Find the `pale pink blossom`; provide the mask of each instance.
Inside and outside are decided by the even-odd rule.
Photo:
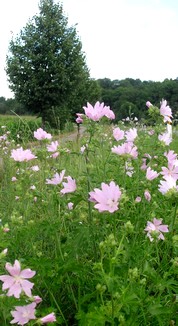
[[[134,142],[135,138],[138,136],[137,131],[137,129],[135,128],[130,128],[129,130],[125,132],[125,135],[127,142]]]
[[[172,112],[171,108],[167,105],[167,101],[163,99],[162,100],[160,103],[161,107],[160,108],[160,113],[163,117],[168,116],[168,117],[172,117]]]
[[[3,227],[3,232],[5,232],[6,233],[10,231],[11,230],[7,227]]]
[[[104,107],[104,103],[99,103],[101,102],[97,101],[94,106],[94,107],[89,103],[88,102],[86,107],[84,106],[83,108],[85,112],[85,115],[90,119],[94,121],[98,121],[103,117],[105,116],[109,118],[110,119],[114,119],[115,117],[114,113],[109,107],[105,106]]]
[[[83,154],[86,148],[86,146],[84,144],[80,149],[81,154]]]
[[[151,195],[149,191],[147,190],[144,191],[144,196],[147,201],[150,202],[151,200]]]
[[[152,106],[152,104],[149,100],[148,102],[147,100],[146,105],[149,109],[150,106]]]
[[[19,298],[21,293],[24,292],[28,297],[32,297],[31,290],[32,289],[34,284],[31,282],[26,279],[28,279],[33,277],[36,273],[36,272],[28,268],[28,269],[21,270],[21,266],[19,261],[17,260],[16,259],[14,265],[9,264],[11,263],[6,263],[5,267],[7,271],[8,271],[10,275],[2,275],[1,274],[0,279],[3,283],[2,287],[3,291],[9,289],[7,293],[7,296],[14,296],[15,298]]]
[[[152,236],[156,236],[157,240],[158,239],[164,240],[165,239],[163,233],[169,232],[168,227],[168,225],[163,225],[162,223],[162,219],[158,219],[154,218],[152,222],[148,221],[147,223],[147,227],[143,230],[146,231],[147,231],[147,235],[152,243],[153,239],[154,241],[154,237]]]
[[[159,173],[158,173],[150,168],[151,167],[148,167],[146,173],[146,179],[151,181],[152,180],[158,177],[159,175]]]
[[[71,210],[73,209],[73,205],[75,205],[71,202],[70,201],[67,205],[68,209]]]
[[[122,130],[118,127],[114,129],[113,132],[113,137],[114,137],[116,141],[122,140],[124,137],[124,131]]]
[[[56,158],[59,156],[59,152],[54,152],[56,153],[52,153],[51,156],[51,157],[55,159]]]
[[[61,191],[62,194],[70,193],[75,191],[76,189],[76,183],[75,179],[74,179],[70,176],[64,178],[67,179],[67,182],[64,182],[62,183],[64,187]]]
[[[127,155],[128,157],[128,154],[131,158],[136,159],[138,155],[137,147],[135,146],[134,145],[134,144],[130,142],[126,143],[128,142],[124,143],[123,144],[118,146],[113,146],[115,147],[111,148],[112,153],[114,153],[122,156],[123,155]]]
[[[52,137],[53,136],[49,133],[48,133],[41,128],[40,128],[35,131],[34,132],[34,138],[36,138],[38,140],[51,139]]]
[[[19,162],[28,161],[36,158],[36,156],[32,154],[31,150],[27,149],[25,150],[24,151],[22,147],[19,148],[15,150],[14,148],[11,152],[11,159],[12,157],[15,161]]]
[[[30,190],[35,190],[37,188],[35,187],[37,186],[33,185],[31,187],[30,185]]]
[[[164,142],[165,145],[169,145],[172,141],[172,139],[169,134],[170,133],[165,132],[165,133],[159,135],[158,138],[160,141]]]
[[[161,180],[159,186],[158,185],[158,190],[164,195],[170,190],[174,190],[176,193],[178,190],[178,186],[176,184],[176,180],[174,179],[170,176],[171,177],[167,177],[165,181],[163,180]]]
[[[21,198],[19,196],[15,196],[15,200],[17,201]]]
[[[148,133],[150,136],[154,135],[155,131],[154,130],[150,130],[149,132],[148,130]]]
[[[58,148],[59,144],[58,141],[52,141],[54,142],[50,142],[52,143],[48,145],[47,148],[48,152],[56,152]]]
[[[65,174],[65,170],[62,170],[60,174],[56,173],[54,175],[52,179],[46,179],[46,184],[57,185],[61,184],[63,180]]]
[[[140,168],[142,170],[146,170],[147,169],[146,158],[143,158],[142,160],[142,164]]]
[[[33,296],[33,299],[36,304],[38,304],[42,302],[42,298],[41,297],[37,295],[38,296]]]
[[[94,191],[93,191],[89,193],[90,197],[89,200],[95,203],[94,207],[100,212],[107,211],[111,213],[112,213],[118,210],[119,201],[121,197],[121,191],[118,185],[116,185],[114,181],[111,181],[109,185],[105,183],[102,183],[101,185],[101,189],[95,188]]]
[[[173,162],[177,159],[177,155],[173,150],[169,150],[169,151],[164,153],[164,156],[167,158],[168,162]]]
[[[44,317],[43,317],[39,319],[42,324],[48,323],[52,323],[56,321],[56,318],[54,313],[53,312],[49,314]]]
[[[40,170],[38,165],[34,165],[36,166],[32,166],[31,169],[31,170],[36,172]]]
[[[137,196],[135,200],[136,203],[140,203],[142,199],[141,198],[140,196]]]
[[[11,313],[14,319],[9,323],[13,324],[17,324],[22,326],[26,324],[31,320],[35,320],[36,318],[35,314],[36,310],[35,311],[36,303],[34,302],[25,306],[15,306],[15,309],[17,310],[11,311]]]
[[[83,123],[83,120],[79,115],[76,119],[76,123],[80,124]]]
[[[168,168],[164,167],[162,167],[162,172],[159,174],[162,174],[164,179],[165,179],[165,180],[171,176],[173,179],[178,180],[178,166],[174,166],[174,164],[169,161],[168,164]]]
[[[13,182],[17,181],[17,178],[16,177],[12,177],[11,181]]]

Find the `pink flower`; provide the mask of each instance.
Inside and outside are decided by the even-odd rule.
[[[167,116],[172,117],[172,112],[171,108],[167,105],[167,101],[163,99],[162,100],[160,103],[161,105],[160,109],[160,113],[163,117]]]
[[[158,187],[158,190],[164,195],[170,190],[178,191],[178,186],[176,184],[176,180],[174,179],[170,176],[171,177],[167,177],[165,181],[160,181],[160,183]]]
[[[148,102],[147,100],[146,105],[148,108],[153,105],[151,103],[149,100]]]
[[[125,155],[129,156],[134,159],[137,158],[138,155],[137,148],[133,143],[129,142],[127,143],[123,143],[122,145],[116,146],[115,146],[112,148],[111,149],[112,152],[119,155]]]
[[[173,164],[169,162],[168,164],[168,168],[164,167],[162,167],[162,172],[159,174],[162,174],[164,179],[166,180],[167,178],[171,177],[176,180],[178,180],[178,166],[174,166]]]
[[[142,160],[142,164],[140,168],[142,170],[146,170],[147,169],[146,158],[143,158]]]
[[[59,156],[59,152],[54,152],[56,153],[52,153],[51,157],[55,159],[56,158]]]
[[[173,150],[169,150],[169,151],[164,153],[164,156],[167,158],[168,162],[173,162],[177,159],[177,155]]]
[[[73,205],[75,205],[71,202],[69,202],[68,205],[67,205],[69,210],[72,210],[73,209]]]
[[[51,144],[47,146],[48,153],[49,152],[53,152],[57,151],[57,149],[59,145],[58,141],[54,141],[52,142],[51,143]]]
[[[113,132],[113,137],[114,137],[116,141],[122,140],[124,137],[124,131],[122,130],[118,127],[114,129]]]
[[[150,202],[151,200],[151,195],[149,191],[147,190],[145,190],[144,195],[145,199]]]
[[[76,119],[76,123],[81,124],[79,123],[83,123],[83,120],[79,115]]]
[[[26,324],[31,320],[35,320],[36,319],[35,315],[35,311],[36,303],[34,302],[25,306],[16,306],[14,311],[11,311],[11,313],[14,318],[10,323],[13,324],[17,323],[18,325],[22,325],[22,326]]]
[[[104,106],[104,103],[99,103],[101,102],[97,101],[94,106],[94,107],[89,103],[87,103],[87,107],[84,106],[83,108],[85,112],[85,115],[90,119],[94,121],[98,121],[104,116],[108,117],[110,119],[114,119],[115,117],[114,112],[109,109],[111,108]]]
[[[46,184],[48,184],[57,185],[62,183],[65,173],[65,170],[62,170],[60,174],[56,173],[54,175],[52,179],[46,179]]]
[[[13,267],[10,263],[6,263],[5,267],[7,271],[8,271],[10,275],[2,275],[1,274],[0,279],[3,283],[2,287],[3,291],[9,289],[7,293],[7,296],[14,296],[15,298],[19,298],[21,293],[24,292],[28,297],[32,297],[31,290],[34,284],[25,279],[27,279],[32,278],[36,273],[37,272],[30,270],[32,269],[27,269],[21,270],[21,268],[20,264],[18,260],[15,260]]]
[[[167,233],[165,232],[169,232],[168,227],[168,225],[163,225],[162,223],[162,219],[158,219],[154,218],[153,221],[153,222],[148,221],[147,223],[147,227],[143,230],[146,231],[147,231],[147,236],[149,237],[150,241],[153,241],[154,239],[153,237],[154,235],[158,238],[156,239],[160,239],[164,240],[165,239],[163,234],[162,233],[162,232]]]
[[[53,313],[51,313],[42,318],[40,318],[40,321],[42,324],[55,322],[56,320],[55,314]]]
[[[42,298],[38,296],[33,296],[33,299],[36,304],[38,304],[42,302]]]
[[[119,186],[114,183],[116,182],[111,181],[109,185],[104,183],[101,184],[101,190],[97,188],[93,189],[95,190],[89,193],[90,197],[89,200],[96,203],[95,204],[94,207],[100,212],[107,211],[111,213],[116,212],[114,211],[118,210],[119,200],[121,196],[121,192]]]
[[[140,196],[137,196],[135,200],[136,203],[142,202],[140,201],[142,200]]]
[[[158,177],[159,175],[159,173],[158,173],[150,168],[151,167],[148,167],[146,173],[146,179],[151,181],[152,180]]]
[[[11,181],[13,182],[17,181],[17,178],[16,177],[12,177]]]
[[[15,150],[14,148],[11,152],[11,159],[12,157],[15,161],[19,162],[28,161],[36,158],[37,157],[30,152],[32,151],[28,149],[24,150],[23,149],[22,147],[19,148]]]
[[[150,136],[154,135],[155,131],[154,130],[150,130],[149,132],[148,130],[148,133]]]
[[[67,181],[68,182],[64,182],[62,183],[64,187],[61,191],[62,194],[70,193],[75,191],[76,189],[76,183],[75,179],[72,179],[70,176],[66,177]]]
[[[40,128],[35,131],[34,132],[34,138],[39,139],[37,140],[51,139],[52,137],[53,136],[49,133],[48,133],[41,128]]]
[[[172,139],[169,134],[170,133],[165,132],[165,133],[159,135],[158,138],[160,141],[164,142],[165,145],[169,145],[172,141]]]
[[[137,129],[135,128],[131,129],[133,128],[129,129],[129,130],[125,132],[125,136],[127,140],[127,142],[134,142],[134,141],[137,136]]]
[[[40,170],[39,169],[38,165],[34,165],[36,166],[32,166],[31,169],[31,170],[36,172]]]

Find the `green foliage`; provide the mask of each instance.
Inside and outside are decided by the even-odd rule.
[[[62,128],[66,120],[71,119],[74,114],[79,111],[88,98],[87,94],[91,94],[89,98],[95,100],[98,95],[98,89],[95,81],[90,80],[88,69],[86,65],[84,53],[82,51],[82,44],[77,34],[75,27],[68,27],[68,21],[63,12],[62,5],[54,3],[54,0],[41,0],[39,7],[40,11],[39,15],[34,16],[21,31],[19,36],[11,40],[9,48],[9,54],[7,60],[7,73],[9,77],[10,86],[14,93],[17,100],[24,105],[27,110],[36,114],[42,117],[43,124],[48,123],[54,128]]]
[[[0,252],[8,246],[8,254],[0,260],[0,275],[5,274],[4,267],[6,261],[13,263],[15,259],[19,260],[24,268],[30,268],[37,271],[33,279],[34,285],[33,293],[42,297],[43,301],[37,308],[39,316],[52,311],[56,312],[57,322],[53,325],[106,326],[127,325],[160,326],[175,325],[177,321],[177,270],[178,258],[177,219],[178,214],[177,203],[172,196],[168,199],[158,191],[158,184],[162,176],[150,181],[145,178],[146,171],[140,169],[144,154],[147,153],[147,165],[160,173],[162,166],[166,166],[167,160],[164,154],[169,148],[158,141],[158,128],[153,136],[148,133],[149,129],[138,128],[138,137],[135,141],[139,154],[137,159],[129,160],[111,153],[111,147],[120,144],[113,137],[111,125],[87,121],[84,127],[86,131],[82,138],[78,138],[77,142],[60,143],[59,150],[59,156],[55,159],[50,157],[46,147],[46,142],[41,142],[31,148],[37,159],[27,162],[15,162],[10,157],[11,149],[15,147],[12,141],[5,153],[1,146],[1,157],[5,163],[1,181],[0,216],[1,220],[0,235]],[[96,188],[100,188],[102,182],[109,183],[112,179],[118,184],[122,192],[118,210],[112,213],[106,211],[102,213],[94,208],[95,203],[88,201],[89,192]],[[165,233],[165,240],[150,242],[144,230],[148,220],[152,221],[153,217],[162,218],[164,223],[169,226],[169,233]],[[46,178],[51,179],[56,172],[60,173],[62,169],[66,169],[65,176],[69,175],[76,179],[77,191],[61,195],[62,184],[54,185],[46,184]],[[9,325],[12,317],[9,313],[15,305],[26,304],[23,297],[19,301],[3,295],[0,301],[0,320],[2,325]],[[126,161],[135,170],[131,178],[126,174]],[[149,190],[152,196],[151,201],[147,201],[144,196],[145,189]],[[170,148],[176,151],[177,141],[174,136]],[[39,165],[39,172],[32,171],[32,165]],[[141,197],[141,203],[134,201],[137,196]],[[73,202],[73,209],[68,209],[69,202]],[[129,127],[122,124],[122,129],[126,131]],[[3,232],[4,227],[9,227],[9,232]],[[81,154],[81,146],[85,146],[85,150]],[[11,181],[15,175],[17,180]]]

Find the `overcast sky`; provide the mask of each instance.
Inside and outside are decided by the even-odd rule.
[[[178,77],[178,43],[177,39],[178,31],[178,0],[62,0],[65,15],[68,16],[69,26],[77,23],[77,29],[78,35],[81,39],[91,77],[96,79],[100,78],[121,79],[129,78],[145,80],[162,81],[167,78],[174,79]],[[8,51],[8,47],[12,34],[17,35],[21,29],[25,26],[28,20],[38,13],[38,0],[0,0],[0,94],[0,95],[8,98],[13,96],[9,89],[6,74],[4,70],[6,57]]]

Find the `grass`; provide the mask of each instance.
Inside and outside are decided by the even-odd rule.
[[[3,162],[0,167],[1,190],[0,211],[1,223],[0,238],[0,252],[8,248],[7,256],[1,252],[0,275],[8,273],[4,267],[6,262],[13,264],[16,258],[21,264],[22,268],[30,268],[36,271],[36,275],[30,280],[35,284],[32,290],[33,295],[39,295],[43,300],[36,308],[36,317],[39,318],[54,311],[57,319],[54,325],[105,326],[109,325],[148,326],[164,326],[177,324],[177,265],[178,247],[177,224],[177,191],[171,191],[164,195],[158,190],[162,175],[152,181],[146,180],[146,171],[141,169],[144,157],[148,167],[160,173],[162,166],[168,167],[167,157],[163,154],[170,149],[178,151],[176,133],[169,147],[158,141],[157,135],[161,130],[155,130],[155,135],[149,136],[148,129],[138,128],[138,137],[133,141],[138,150],[138,157],[122,156],[112,153],[111,148],[125,142],[122,140],[118,142],[114,139],[111,125],[104,125],[89,120],[85,125],[86,131],[77,141],[61,142],[58,148],[59,156],[54,160],[46,148],[48,141],[39,142],[31,151],[38,157],[30,162],[15,162],[10,156],[15,144],[10,140],[6,146],[1,141],[1,157]],[[108,211],[99,212],[94,202],[88,200],[92,191],[101,188],[102,183],[109,185],[113,180],[121,192],[121,197],[118,201],[118,208],[112,213]],[[31,302],[31,298],[22,295],[19,300],[5,295],[6,291],[2,291],[0,303],[0,325],[8,325],[12,319],[10,311],[14,310],[14,306],[24,306]],[[153,218],[162,219],[162,223],[168,226],[169,232],[164,233],[165,240],[158,240],[158,233],[152,233],[154,241],[150,241],[145,230],[148,221],[153,221]],[[47,184],[45,179],[52,179],[56,173],[60,173],[65,169],[65,177],[71,176],[76,182],[76,189],[63,195],[61,191],[67,178],[57,185]],[[145,197],[145,191],[149,191],[151,198],[149,202]],[[39,171],[32,171],[34,165],[39,167]],[[134,173],[130,177],[125,173],[130,171]],[[122,125],[121,128],[125,130],[131,127]],[[140,197],[141,201],[137,202],[136,197]],[[16,180],[12,181],[13,176]]]

